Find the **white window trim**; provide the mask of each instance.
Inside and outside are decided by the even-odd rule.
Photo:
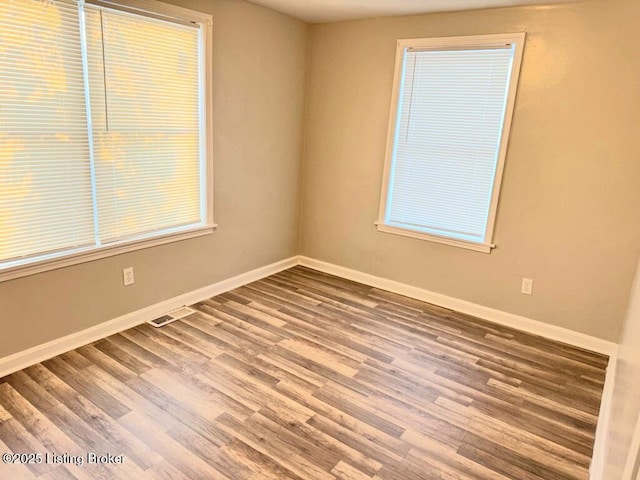
[[[4,269],[0,276],[0,281],[4,281],[22,277],[104,258],[147,248],[211,234],[216,229],[216,225],[179,230],[160,236],[151,237],[147,235],[102,247],[88,247],[67,251],[63,254],[55,254],[43,255],[39,261]]]
[[[482,252],[489,253],[496,245],[492,243],[499,195],[510,132],[521,65],[526,33],[518,33],[432,38],[400,39],[397,43],[393,86],[389,118],[387,142],[378,219],[375,223],[379,232],[389,233]],[[512,72],[507,99],[503,130],[500,144],[492,194],[485,235],[486,243],[479,243],[467,241],[420,232],[387,224],[385,220],[393,158],[399,99],[404,55],[405,49],[410,48],[435,49],[488,46],[498,46],[507,44],[515,44]]]
[[[207,14],[153,0],[81,0],[79,2],[118,9],[141,15],[184,23],[200,23],[200,30],[204,36],[200,56],[204,61],[204,69],[201,73],[200,83],[204,99],[202,107],[204,118],[201,129],[202,137],[201,150],[206,156],[206,162],[203,162],[203,191],[201,197],[201,208],[207,212],[203,224],[168,229],[161,235],[156,235],[152,232],[129,238],[123,241],[111,243],[106,246],[93,246],[40,255],[37,260],[27,260],[23,263],[17,260],[14,265],[0,270],[0,282],[35,274],[138,250],[210,234],[217,229],[213,214],[213,155],[212,114],[213,110],[212,61],[212,16]]]

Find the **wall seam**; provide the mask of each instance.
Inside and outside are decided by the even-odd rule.
[[[304,109],[302,131],[302,140],[300,160],[299,177],[298,202],[298,219],[297,246],[296,250],[297,254],[303,254],[303,227],[304,195],[306,188],[306,171],[309,124],[308,120],[311,77],[311,58],[312,34],[313,24],[307,24],[307,62],[305,76],[304,105]]]

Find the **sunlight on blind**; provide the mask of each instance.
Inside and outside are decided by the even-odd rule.
[[[94,244],[94,236],[88,141],[78,15],[76,2],[17,0],[0,0],[0,186],[0,261]]]
[[[388,224],[473,242],[484,242],[503,125],[514,51],[513,47],[492,49],[406,51],[402,88],[400,95],[392,174],[386,215]]]
[[[106,243],[143,233],[201,222],[200,159],[200,104],[198,78],[199,56],[199,37],[197,28],[87,6],[86,13],[87,46],[98,208],[101,242]]]

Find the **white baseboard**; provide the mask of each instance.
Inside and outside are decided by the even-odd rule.
[[[615,343],[546,323],[438,293],[333,264],[300,255],[298,264],[317,270],[344,278],[430,303],[502,325],[592,351],[610,356],[616,351],[617,347]]]
[[[301,265],[351,280],[431,303],[490,321],[596,352],[612,356],[618,348],[616,344],[580,333],[488,307],[369,274],[303,256],[296,256],[223,280],[197,290],[183,294],[89,328],[31,348],[0,359],[0,377],[4,376],[71,350],[143,323],[184,305],[189,305],[231,290],[297,265]]]
[[[215,283],[191,292],[186,293],[141,309],[89,328],[51,341],[8,356],[0,359],[0,378],[7,375],[74,349],[117,333],[163,315],[170,311],[185,305],[190,305],[206,299],[231,290],[292,267],[298,264],[298,257],[292,257],[238,275]]]
[[[606,480],[604,477],[604,469],[606,457],[606,438],[609,428],[617,366],[618,355],[617,348],[610,356],[606,374],[599,412],[595,435],[595,441],[593,451],[592,459],[589,470],[589,480]]]

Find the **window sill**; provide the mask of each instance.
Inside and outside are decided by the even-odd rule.
[[[217,227],[216,223],[209,225],[175,231],[161,236],[152,238],[146,237],[132,239],[107,246],[97,247],[93,246],[79,249],[61,254],[53,254],[33,262],[12,266],[0,270],[0,282],[14,279],[95,260],[134,251],[211,234]]]
[[[377,229],[381,232],[404,236],[417,239],[429,241],[436,243],[448,245],[480,252],[489,254],[496,245],[490,244],[484,244],[468,242],[429,234],[412,230],[402,228],[385,224],[380,222],[376,222]]]

